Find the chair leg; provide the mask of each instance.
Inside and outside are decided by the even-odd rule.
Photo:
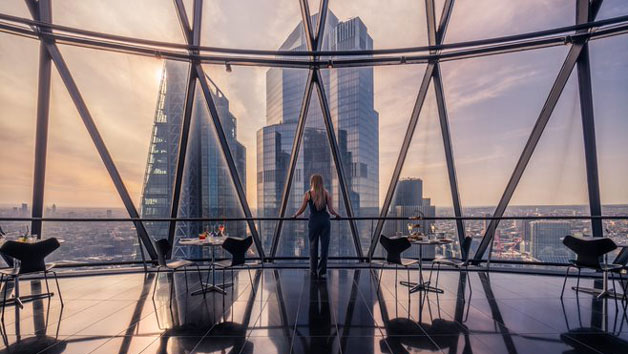
[[[256,292],[253,282],[250,270],[250,266],[246,265],[248,274],[250,281],[252,290],[255,295],[256,295]]]
[[[55,281],[55,282],[61,305],[62,309],[64,306],[64,304],[60,288],[58,280],[57,273],[54,271],[50,272],[53,274]]]
[[[175,275],[175,271],[171,271],[172,275],[172,280],[170,283],[170,296],[169,303],[170,309],[172,306],[174,291]]]
[[[615,301],[616,313],[618,309],[617,297],[616,296],[617,292],[616,291],[615,280],[615,276],[614,274],[610,274],[612,275],[611,281],[613,286],[613,297]]]
[[[199,278],[199,283],[203,292],[203,297],[207,296],[206,295],[205,287],[202,280],[202,276],[199,265],[197,263],[196,265],[197,271]]]
[[[184,273],[186,288],[186,292],[189,293],[188,279],[187,274],[187,266],[184,266],[183,269],[184,269]],[[173,275],[173,279],[174,281],[174,277]]]
[[[563,299],[564,292],[566,284],[570,269],[571,269],[571,265],[567,267],[566,273],[565,275],[563,284],[561,294],[560,299]]]
[[[576,292],[577,296],[579,292],[579,286],[581,273],[581,269],[579,267],[578,269],[577,282],[576,288]]]
[[[3,303],[1,318],[1,321],[4,326],[5,309],[7,304],[7,295],[9,278],[7,275],[7,279],[4,290]],[[16,279],[15,281],[17,281]]]
[[[49,286],[48,282],[47,271],[45,271],[43,272],[46,288],[46,293],[49,294],[50,294]]]
[[[155,281],[153,289],[152,300],[156,299],[155,298],[155,296],[158,280],[159,280],[159,276],[161,268],[161,266],[158,266],[157,271],[156,278],[155,276]]]
[[[3,326],[4,324],[4,312],[6,305],[6,289],[8,286],[8,280],[6,285],[5,283],[4,285],[4,274],[0,274],[0,286],[4,286],[5,288],[2,307],[2,317],[1,315],[2,321]]]
[[[438,288],[439,277],[440,273],[441,264],[439,263],[438,263],[436,279],[435,287]]]
[[[381,282],[383,274],[384,269],[384,265],[382,262],[382,265],[379,276],[378,283],[378,288],[378,292],[381,286]]]
[[[465,271],[467,278],[467,283],[469,287],[469,300],[471,299],[472,295],[472,285],[470,276],[470,272],[468,266],[468,264],[465,264]]]

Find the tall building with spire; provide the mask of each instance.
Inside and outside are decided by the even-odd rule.
[[[321,71],[345,173],[354,215],[377,215],[379,203],[379,117],[374,107],[373,68],[347,68]],[[275,218],[278,214],[304,91],[307,73],[297,69],[270,68],[266,74],[266,126],[257,131],[257,175],[258,215]],[[322,174],[327,188],[333,196],[334,206],[340,213],[345,213],[343,201],[335,166],[331,155],[320,104],[315,90],[313,90],[305,129],[288,201],[286,216],[294,213],[300,205],[304,192],[309,189],[309,176],[314,173]],[[363,22],[358,17],[341,22],[330,10],[327,15],[322,46],[322,50],[372,50],[373,43]],[[286,222],[283,227],[278,255],[287,256],[306,255],[306,224],[302,222]],[[330,254],[340,256],[355,256],[355,250],[347,222],[332,222],[332,240],[330,246]],[[281,46],[280,50],[306,50],[306,39],[303,29],[303,23],[299,23]],[[265,246],[269,247],[277,222],[260,222],[260,230]],[[367,248],[370,241],[369,223],[357,224],[361,232],[362,245]],[[316,24],[318,13],[312,16],[312,22]]]
[[[242,215],[241,208],[210,117],[201,91],[197,89],[193,108],[179,206],[178,217],[184,218],[205,217],[236,217]],[[141,216],[147,218],[169,218],[174,179],[177,163],[188,72],[188,65],[180,63],[166,61],[164,67],[150,144],[141,200]],[[229,110],[229,101],[224,94],[211,80],[207,78],[228,143],[240,176],[246,176],[246,149],[237,139],[236,118]],[[214,227],[213,223],[189,222],[177,222],[176,238],[195,236],[204,229]],[[146,229],[154,239],[166,238],[168,233],[168,222],[146,222]],[[194,248],[178,246],[176,242],[172,257],[188,257],[199,256]],[[227,230],[230,234],[246,235],[247,230],[244,222],[229,222]]]

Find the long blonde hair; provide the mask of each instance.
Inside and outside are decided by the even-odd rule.
[[[310,195],[317,210],[322,210],[325,208],[326,202],[325,190],[323,182],[323,177],[319,174],[313,174],[310,179],[310,183],[311,189]]]

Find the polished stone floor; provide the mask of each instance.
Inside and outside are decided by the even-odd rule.
[[[443,294],[408,294],[408,288],[398,284],[408,274],[400,269],[396,280],[394,270],[386,270],[378,287],[378,274],[367,269],[331,269],[327,281],[311,281],[305,269],[268,269],[252,271],[253,288],[246,270],[235,272],[235,285],[224,296],[213,292],[204,297],[187,295],[183,274],[176,274],[173,301],[170,305],[169,286],[172,277],[163,274],[158,278],[154,301],[151,294],[156,275],[130,274],[64,278],[60,280],[65,306],[61,308],[58,297],[26,304],[22,311],[8,306],[5,315],[1,353],[327,353],[410,353],[425,352],[472,353],[628,353],[628,321],[621,303],[617,307],[613,300],[596,300],[590,295],[568,291],[563,301],[559,299],[562,277],[503,273],[471,272],[469,283],[466,277],[452,271],[441,271],[439,286],[444,290]],[[41,281],[25,281],[21,287],[21,294],[42,292]],[[189,273],[189,289],[193,290],[199,287],[197,274]],[[593,286],[593,280],[583,280],[582,285]],[[410,278],[417,278],[417,271],[411,271]]]

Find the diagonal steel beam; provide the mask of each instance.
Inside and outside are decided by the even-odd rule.
[[[44,42],[47,50],[53,61],[61,77],[96,148],[128,213],[131,218],[139,218],[139,215],[126,188],[110,154],[82,97],[78,88],[56,44]],[[141,221],[133,221],[141,241],[144,245],[152,260],[157,259],[157,254],[144,226]]]
[[[227,140],[215,103],[202,66],[198,63],[193,63],[193,68],[196,72],[196,75],[201,87],[206,103],[209,112],[219,141],[224,158],[229,170],[231,178],[234,184],[235,189],[245,217],[253,238],[259,257],[263,260],[266,258],[264,252],[255,223],[252,219],[252,215],[247,201],[245,192],[230,149]]]
[[[51,78],[51,59],[42,40],[40,44],[39,55],[38,99],[37,104],[37,113],[35,146],[32,206],[31,214],[33,218],[41,218],[43,215],[43,209],[45,186],[45,180],[47,149],[49,117]],[[51,23],[51,6],[49,0],[40,0],[39,2],[27,1],[29,8],[34,19],[42,22]],[[31,220],[31,233],[41,239],[42,229],[42,220]],[[49,30],[42,30],[42,32],[49,32]]]
[[[306,85],[293,143],[289,167],[283,191],[279,212],[279,217],[284,218],[292,186],[293,178],[297,162],[306,122],[310,102],[313,83],[313,74],[311,70],[309,70]],[[272,241],[272,244],[270,252],[270,257],[274,258],[276,254],[283,224],[283,220],[279,219],[276,226]]]
[[[177,164],[172,189],[172,193],[170,209],[170,218],[176,218],[178,214],[183,177],[185,166],[185,159],[187,151],[193,106],[196,93],[196,71],[190,67],[187,83],[185,103],[178,147],[178,153]],[[194,0],[194,11],[193,28],[190,25],[185,8],[182,0],[174,0],[176,9],[183,33],[189,45],[200,46],[200,31],[202,11],[202,1]],[[174,240],[177,221],[169,221],[168,240],[170,244],[174,244]],[[189,50],[190,55],[198,54],[198,50]]]
[[[542,109],[517,163],[509,181],[493,215],[494,218],[501,218],[503,215],[525,170],[556,105],[576,63],[584,47],[584,43],[575,43],[571,47],[567,56],[550,91],[547,99]],[[492,219],[473,258],[477,261],[481,260],[486,250],[492,242],[496,229],[499,224],[500,219]]]
[[[314,45],[314,35],[312,31],[311,17],[309,7],[307,0],[300,0],[300,7],[302,19],[304,34],[306,38],[306,43],[308,51],[313,51]]]
[[[461,205],[458,187],[457,178],[453,154],[452,141],[450,133],[448,116],[440,67],[440,63],[436,61],[433,77],[435,96],[437,105],[447,167],[454,214],[456,218],[462,217]],[[428,18],[428,29],[430,45],[437,45],[442,43],[453,7],[454,0],[447,0],[444,6],[439,29],[436,29],[434,10],[434,0],[426,0],[426,7]],[[462,245],[465,237],[465,231],[462,219],[456,219],[456,230],[459,241],[459,245]],[[464,253],[461,257],[467,257]]]
[[[430,62],[426,68],[415,103],[401,148],[382,207],[380,214],[380,218],[384,218],[387,216],[399,179],[417,125],[419,120],[420,113],[426,97],[430,82],[435,72],[438,62]],[[451,16],[453,9],[453,0],[446,0],[442,12],[438,28],[435,27],[434,1],[430,0],[426,0],[426,4],[428,28],[428,42],[433,43],[442,44]],[[373,234],[368,253],[369,262],[372,258],[380,238],[385,221],[384,219],[379,219]],[[452,153],[451,166],[453,169],[453,155]],[[456,181],[456,191],[455,195],[458,195]],[[452,180],[450,174],[450,186]],[[445,108],[443,99],[443,104],[442,108]],[[455,170],[454,172],[454,182],[455,180]],[[452,191],[452,199],[454,194]],[[445,140],[445,133],[443,137]]]
[[[315,48],[315,50],[321,50],[322,48],[323,41],[324,27],[326,23],[326,19],[328,10],[328,0],[321,0],[319,10],[319,16],[316,29],[314,38],[312,44],[312,48]]]
[[[377,222],[368,253],[369,262],[372,258],[376,247],[379,241],[385,220],[381,218],[386,218],[404,164],[410,145],[413,136],[419,119],[420,114],[429,86],[435,67],[435,63],[429,63],[424,74],[422,81],[408,125],[401,148],[385,198],[380,213],[380,219]]]
[[[313,74],[313,79],[316,87],[326,129],[328,139],[332,155],[334,161],[346,212],[348,218],[353,218],[354,215],[351,203],[349,191],[346,180],[346,176],[334,129],[331,115],[321,76],[319,69],[314,69]],[[349,220],[351,232],[356,250],[356,256],[360,258],[364,258],[359,237],[356,223],[354,219]]]
[[[581,39],[572,45],[553,85],[527,142],[493,216],[498,218],[502,217],[533,153],[545,127],[576,64],[587,47],[588,38]],[[576,21],[583,22],[594,21],[601,5],[602,0],[595,0],[589,8],[589,3],[581,4],[576,2]],[[496,229],[499,224],[500,219],[492,219],[473,258],[477,261],[481,260],[486,250],[492,243]],[[583,113],[583,132],[587,136],[587,128],[594,129],[592,111],[585,114],[592,114],[585,118]],[[587,175],[589,179],[589,172],[594,173],[593,166],[588,166],[594,161],[587,161]],[[588,128],[584,126],[584,119],[590,120]],[[594,187],[595,181],[587,181],[591,183],[588,188]],[[588,9],[584,13],[583,5]],[[599,204],[599,186],[597,191]],[[592,152],[585,151],[585,154],[592,154]],[[592,97],[590,106],[592,110]],[[593,144],[595,139],[593,134]]]

